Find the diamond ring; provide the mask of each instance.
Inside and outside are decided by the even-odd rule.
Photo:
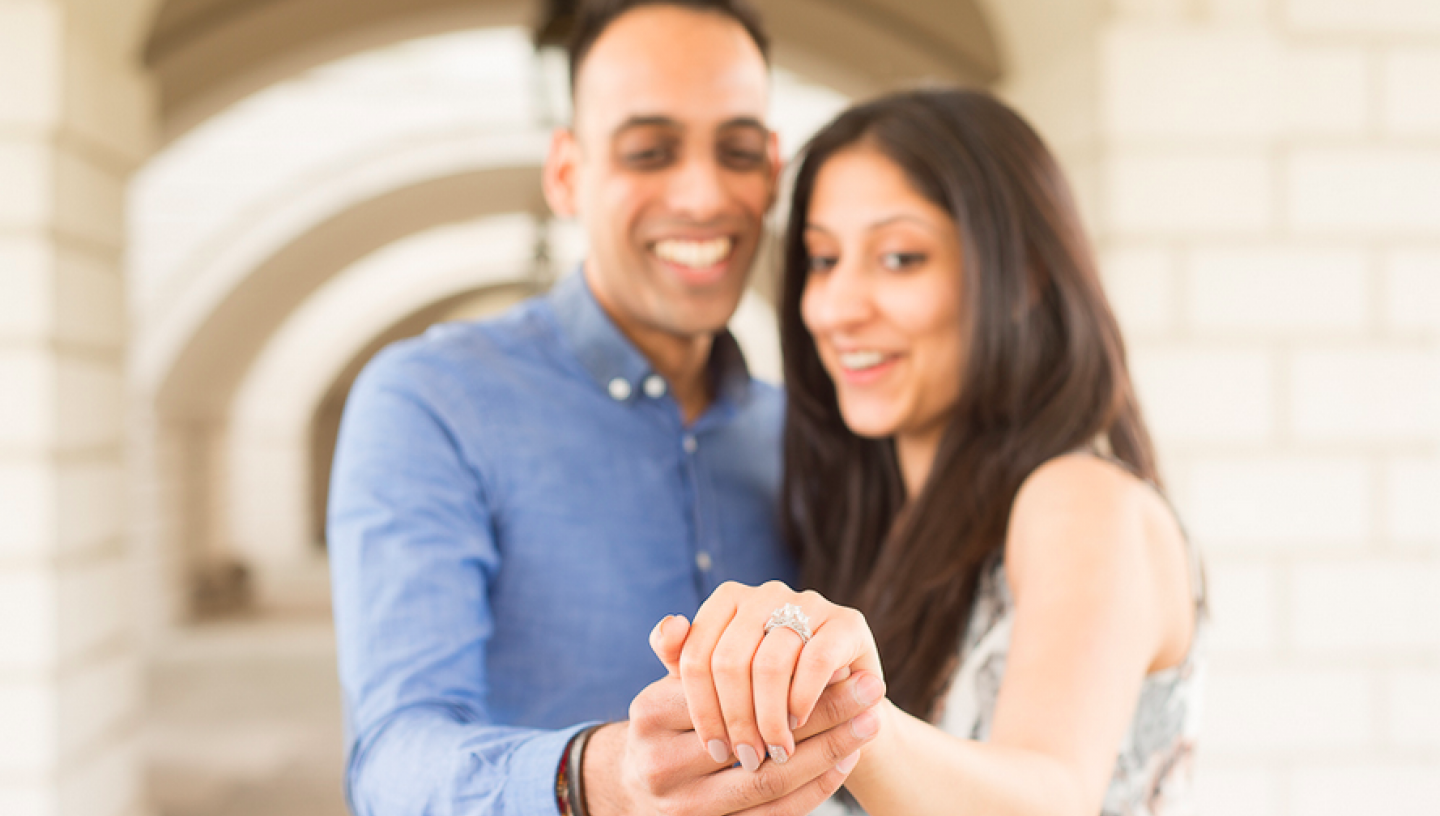
[[[764,634],[768,635],[772,630],[778,627],[788,628],[796,633],[801,639],[803,644],[808,642],[812,636],[809,619],[798,605],[788,603],[773,612],[764,627]]]

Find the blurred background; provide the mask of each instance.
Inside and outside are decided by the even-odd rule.
[[[439,322],[492,314],[567,274],[585,249],[574,225],[550,219],[538,190],[548,130],[568,117],[564,57],[556,47],[572,3],[554,0],[0,0],[0,815],[340,816],[343,751],[323,536],[324,499],[338,418],[353,377],[379,346]],[[1440,814],[1440,3],[1435,0],[772,0],[760,3],[775,41],[774,121],[787,154],[848,101],[927,81],[989,86],[1030,118],[1061,157],[1081,199],[1177,506],[1207,555],[1214,610],[1213,656],[1199,769],[1203,813],[1221,816]],[[734,326],[759,374],[777,376],[771,256],[764,260]]]

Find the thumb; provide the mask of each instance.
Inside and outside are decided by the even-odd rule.
[[[672,615],[662,619],[652,631],[649,640],[650,646],[670,674],[678,678],[680,674],[679,661],[690,626],[689,622],[684,616]]]

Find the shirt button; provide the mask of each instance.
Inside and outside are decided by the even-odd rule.
[[[696,439],[693,435],[688,434],[683,437],[682,446],[685,452],[689,454],[695,453],[698,448],[698,443]]]
[[[653,399],[659,399],[666,393],[667,387],[664,379],[658,375],[651,375],[644,380],[643,385],[643,389],[646,395]]]
[[[699,569],[703,572],[709,572],[713,566],[713,562],[712,558],[708,552],[701,550],[696,556],[696,563]]]
[[[629,398],[632,392],[631,384],[626,380],[618,377],[608,382],[608,391],[610,396],[617,401],[623,401]]]

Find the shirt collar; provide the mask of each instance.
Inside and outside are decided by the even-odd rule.
[[[602,389],[611,390],[616,379],[624,381],[628,394],[639,395],[645,378],[654,373],[650,363],[620,330],[594,297],[582,270],[576,270],[556,283],[547,297],[556,316],[561,334],[586,371]],[[748,399],[751,378],[739,344],[727,328],[717,334],[708,366],[716,384],[717,401],[741,406]]]

